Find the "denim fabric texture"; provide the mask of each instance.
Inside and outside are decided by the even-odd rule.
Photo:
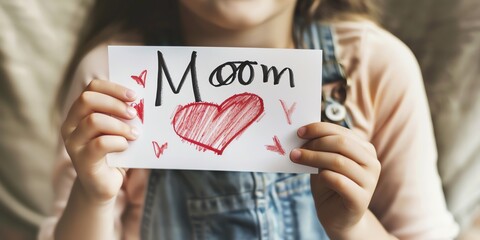
[[[229,172],[211,171],[155,170],[151,174],[146,199],[144,216],[142,224],[142,239],[273,239],[329,239],[318,221],[310,189],[309,174]]]

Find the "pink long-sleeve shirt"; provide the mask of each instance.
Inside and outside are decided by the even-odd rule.
[[[382,166],[382,170],[376,190],[370,205],[370,209],[389,232],[401,239],[452,239],[458,234],[458,228],[446,206],[436,164],[437,155],[430,115],[420,70],[417,62],[410,50],[394,36],[369,21],[333,23],[338,59],[345,66],[351,82],[346,104],[353,120],[353,131],[364,139],[373,143]],[[130,169],[118,198],[115,215],[116,221],[116,234],[119,239],[138,239],[142,215],[144,195],[149,174],[148,170]],[[72,88],[68,96],[67,109],[80,94],[92,79],[108,79],[107,45],[114,44],[142,45],[138,38],[127,36],[99,45],[87,54],[80,63],[74,76]],[[53,239],[53,230],[67,203],[70,190],[75,178],[75,172],[66,151],[62,151],[55,171],[54,184],[56,192],[55,211],[53,216],[45,220],[39,235],[39,239]]]

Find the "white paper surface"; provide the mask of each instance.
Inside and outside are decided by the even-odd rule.
[[[305,143],[295,135],[298,127],[314,122],[320,121],[322,55],[320,50],[240,48],[127,46],[109,46],[109,68],[110,80],[136,91],[138,98],[132,105],[136,107],[144,121],[140,117],[128,122],[139,129],[140,137],[131,143],[126,152],[107,154],[107,160],[110,166],[133,168],[187,169],[270,172],[316,173],[317,169],[293,163],[289,158],[289,151]],[[284,70],[275,83],[273,70],[267,70],[276,67],[278,74]],[[185,81],[179,88],[183,76]],[[171,84],[166,73],[168,69]]]

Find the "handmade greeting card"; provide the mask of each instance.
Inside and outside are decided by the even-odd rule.
[[[298,128],[309,123],[320,121],[321,101],[322,54],[320,50],[196,47],[113,46],[109,46],[109,79],[136,91],[138,98],[136,102],[130,103],[137,111],[138,117],[128,123],[136,126],[140,133],[139,139],[130,142],[129,149],[121,153],[107,154],[107,161],[112,166],[132,168],[151,168],[207,170],[314,173],[317,169],[293,163],[289,158],[289,151],[305,143],[295,135]]]

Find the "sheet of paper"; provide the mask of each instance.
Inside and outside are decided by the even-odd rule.
[[[150,168],[271,172],[314,173],[317,169],[293,163],[289,158],[289,151],[305,143],[295,135],[298,128],[306,124],[320,121],[321,103],[322,54],[320,50],[240,48],[188,47],[121,46],[109,46],[109,69],[110,79],[137,92],[138,100],[131,104],[138,111],[138,117],[128,123],[137,127],[141,136],[130,144],[126,152],[107,154],[107,160],[110,166],[133,168]]]

